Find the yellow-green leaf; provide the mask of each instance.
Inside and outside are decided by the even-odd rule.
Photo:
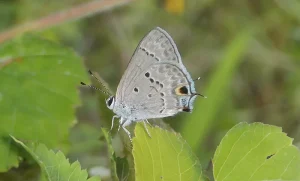
[[[201,166],[197,157],[193,153],[190,147],[182,137],[178,134],[174,132],[170,132],[162,129],[158,127],[147,127],[151,136],[151,139],[142,125],[144,124],[137,124],[135,130],[135,136],[133,139],[133,153],[135,166],[135,170],[136,180],[149,181],[157,180],[188,181],[199,181],[203,180]]]
[[[270,180],[287,181],[285,180],[294,181],[300,181],[300,174],[299,170],[300,166],[300,154],[299,149],[292,145],[292,139],[287,136],[279,127],[257,123],[251,124],[241,123],[231,129],[222,140],[215,153],[213,161],[214,167],[214,177],[216,181],[261,181]]]

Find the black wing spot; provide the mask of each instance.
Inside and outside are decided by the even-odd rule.
[[[134,92],[139,92],[138,88],[135,87],[134,90]]]
[[[154,79],[152,78],[150,78],[150,82],[153,83],[154,83]]]
[[[148,72],[146,72],[145,75],[145,77],[148,77],[146,78],[150,77],[150,73]]]
[[[159,85],[159,81],[156,81],[156,84]]]
[[[160,93],[160,94],[163,98],[164,94],[164,93]]]
[[[148,94],[148,98],[151,98],[152,96],[152,94]]]
[[[162,83],[159,84],[162,89],[164,87]]]

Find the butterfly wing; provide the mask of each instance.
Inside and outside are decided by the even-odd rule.
[[[164,117],[173,115],[182,110],[192,110],[193,95],[195,92],[194,83],[186,69],[182,63],[180,55],[174,42],[168,33],[160,28],[158,27],[147,34],[138,45],[124,74],[117,89],[116,100],[116,106],[121,105],[128,107],[132,111],[130,115],[136,115],[135,118],[142,119]]]

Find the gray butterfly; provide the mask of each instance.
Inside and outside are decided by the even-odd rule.
[[[162,118],[175,115],[180,112],[192,112],[193,108],[193,102],[198,95],[203,96],[200,94],[196,93],[193,80],[183,64],[180,55],[174,42],[168,33],[161,28],[157,27],[148,33],[142,40],[137,47],[121,80],[118,86],[116,96],[109,97],[106,101],[107,107],[113,111],[116,115],[112,119],[112,127],[115,118],[120,118],[119,123],[123,129],[129,136],[131,139],[130,133],[125,127],[134,122],[147,121],[147,119],[158,118]]]
[[[120,118],[119,122],[126,133],[130,136],[130,132],[125,127],[134,122],[143,121],[147,121],[147,119],[169,117],[181,112],[191,112],[193,108],[193,103],[197,95],[202,95],[197,93],[196,93],[193,80],[183,64],[180,55],[174,42],[168,33],[161,28],[157,27],[147,34],[138,45],[118,86],[116,96],[109,97],[106,101],[107,107],[113,111],[116,115],[113,117],[112,124],[113,125],[114,118]]]

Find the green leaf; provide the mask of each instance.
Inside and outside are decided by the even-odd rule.
[[[5,43],[1,45],[0,50],[0,138],[8,137],[9,134],[23,139],[42,142],[51,148],[55,147],[66,151],[68,144],[68,131],[70,127],[75,122],[74,107],[79,104],[78,92],[76,88],[80,83],[80,81],[87,81],[87,77],[80,57],[79,57],[72,51],[56,44],[36,37],[31,35],[26,35]],[[1,160],[0,165],[0,172],[5,171],[12,167],[18,165],[18,153],[13,151],[10,144],[0,141],[0,156]]]
[[[71,164],[69,162],[61,151],[56,152],[55,154],[52,150],[48,150],[46,146],[43,144],[35,144],[31,142],[26,145],[22,142],[13,137],[12,137],[14,141],[22,146],[34,159],[39,165],[49,181],[100,181],[100,179],[95,177],[88,179],[87,180],[88,174],[86,170],[81,170],[81,167],[78,161],[75,162]]]
[[[191,181],[204,180],[202,176],[202,172],[200,163],[197,157],[193,154],[191,149],[186,142],[182,138],[180,135],[174,132],[170,132],[162,129],[158,127],[152,127],[146,126],[152,138],[150,138],[145,129],[142,123],[136,124],[135,132],[135,136],[133,139],[133,153],[135,166],[135,170],[136,180],[150,181],[157,180],[187,180]]]
[[[248,181],[278,180],[300,180],[300,174],[299,170],[300,166],[300,152],[296,147],[292,145],[292,139],[287,136],[279,127],[257,123],[251,124],[241,123],[231,129],[222,140],[215,153],[213,161],[214,165],[214,177],[216,181],[239,181],[243,180]]]
[[[208,97],[208,99],[197,101],[197,105],[194,105],[195,109],[199,108],[199,111],[194,111],[192,115],[188,119],[184,121],[185,124],[182,131],[183,136],[195,151],[201,145],[205,135],[209,131],[217,112],[221,107],[222,103],[228,92],[227,93],[229,83],[233,76],[238,66],[241,61],[241,57],[246,49],[251,36],[252,31],[246,31],[240,33],[230,44],[225,52],[223,58],[220,62],[213,76],[210,81],[210,83],[206,89],[203,93]]]

